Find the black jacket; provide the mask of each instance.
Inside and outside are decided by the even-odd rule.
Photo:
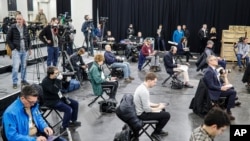
[[[172,74],[174,74],[173,68],[176,68],[177,66],[177,64],[174,64],[173,61],[173,56],[174,56],[172,52],[167,52],[165,56],[164,57],[164,65],[167,72],[167,73]]]
[[[203,78],[201,78],[196,91],[195,95],[190,104],[189,109],[192,109],[194,113],[198,115],[203,117],[204,116],[206,115],[208,111],[212,108],[211,99],[209,97],[208,90],[203,80]]]
[[[51,29],[51,25],[47,25],[40,33],[39,35],[39,39],[45,44],[48,46],[53,46],[54,44],[52,33]],[[51,40],[51,43],[48,44],[46,40],[44,39]],[[57,35],[58,39],[59,41],[59,38]]]
[[[20,51],[20,39],[21,41],[20,33],[16,26],[16,24],[12,24],[8,31],[6,39],[6,41],[9,45],[11,49],[11,50],[18,49],[16,50]],[[24,38],[25,48],[26,52],[29,48],[30,50],[31,45],[30,34],[29,36],[28,30],[26,25],[23,25],[23,33],[24,37],[22,38]]]
[[[203,70],[205,67],[206,69],[208,65],[206,61],[207,56],[206,53],[202,53],[200,57],[198,58],[196,63],[195,63],[197,67],[196,71]]]
[[[77,52],[73,54],[70,56],[70,61],[73,67],[76,68],[83,66],[81,65],[85,65],[85,64],[81,56],[81,54],[80,56]]]
[[[58,94],[59,90],[62,88],[61,85],[61,80],[55,79],[50,79],[48,76],[44,78],[41,85],[42,85],[43,91],[44,105],[50,107],[54,107],[57,103],[58,102],[61,100]]]
[[[117,107],[116,112],[117,116],[123,121],[129,125],[132,129],[134,131],[138,131],[142,128],[143,124],[142,120],[140,120],[136,114],[136,111],[135,106],[133,100],[133,95],[129,94],[125,94],[122,99],[119,106]]]
[[[250,83],[250,62],[249,64],[248,62],[247,67],[244,73],[242,80],[243,83]]]

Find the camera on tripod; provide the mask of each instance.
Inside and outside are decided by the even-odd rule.
[[[107,17],[100,17],[100,22],[105,22],[110,18]]]
[[[36,31],[42,30],[44,28],[42,23],[40,22],[28,22],[29,26],[28,24],[28,30],[32,33],[36,33]]]
[[[3,20],[2,28],[2,32],[5,34],[7,34],[8,30],[10,26],[11,25],[16,23],[16,19],[12,17],[5,17]]]

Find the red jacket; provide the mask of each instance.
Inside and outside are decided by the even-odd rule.
[[[150,49],[150,53],[154,53],[153,52],[152,46],[149,47],[144,44],[141,49],[142,54],[145,56],[149,56],[149,51]]]

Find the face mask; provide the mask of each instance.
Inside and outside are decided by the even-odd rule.
[[[62,80],[63,77],[61,73],[57,76],[57,79]]]

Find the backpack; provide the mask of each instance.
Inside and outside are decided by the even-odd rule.
[[[100,112],[108,113],[112,113],[116,111],[116,103],[109,101],[102,101],[98,102],[100,106],[99,108]]]
[[[131,141],[131,131],[128,125],[126,123],[123,127],[121,132],[116,133],[113,141]]]
[[[177,79],[173,79],[171,83],[171,88],[174,89],[182,89],[184,85],[183,82]]]

